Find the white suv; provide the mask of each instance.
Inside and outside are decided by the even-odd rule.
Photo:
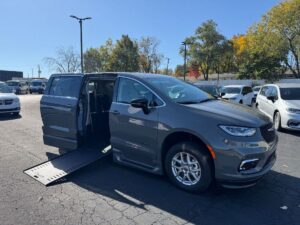
[[[221,96],[222,98],[233,102],[242,104],[246,105],[251,106],[255,98],[254,97],[254,93],[251,87],[250,86],[242,85],[227,85],[229,86],[224,86],[221,90]]]
[[[0,82],[0,114],[4,114],[5,113],[9,114],[11,113],[17,116],[18,114],[19,116],[20,108],[20,102],[18,96],[17,96],[13,93],[12,92],[11,88],[6,84],[2,82]]]
[[[274,125],[277,130],[279,130],[282,128],[293,130],[300,130],[300,84],[270,84],[268,85],[264,85],[261,89],[257,97],[256,104],[257,108],[262,112],[268,116],[274,121]]]

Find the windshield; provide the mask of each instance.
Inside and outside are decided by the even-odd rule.
[[[300,88],[280,88],[280,90],[281,98],[285,100],[300,100]]]
[[[9,86],[18,86],[19,84],[19,82],[13,81],[9,81],[5,83]]]
[[[241,92],[241,88],[237,87],[224,87],[221,92],[227,94],[239,94]]]
[[[1,83],[0,84],[0,93],[12,93],[11,87],[10,89],[9,86],[5,84]]]
[[[211,85],[202,85],[197,87],[201,88],[200,89],[214,96],[217,96],[218,95],[216,87]]]
[[[42,82],[41,82],[35,81],[37,82],[33,82],[32,81],[31,86],[41,86],[42,84]]]
[[[197,103],[211,99],[215,99],[213,97],[199,89],[199,88],[193,85],[187,83],[178,79],[166,76],[167,77],[158,77],[154,79],[152,79],[152,78],[148,80],[154,87],[158,89],[162,92],[169,98],[175,102],[183,104],[192,104]]]

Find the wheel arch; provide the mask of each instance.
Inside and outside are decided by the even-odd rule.
[[[203,139],[196,135],[190,132],[186,131],[175,131],[167,136],[164,140],[161,146],[161,165],[164,165],[166,154],[171,147],[176,144],[185,141],[191,141],[196,143],[203,147],[208,154],[211,160],[213,171],[213,175],[214,173],[215,166],[214,161],[214,156],[213,156],[211,151],[208,149],[208,145]]]

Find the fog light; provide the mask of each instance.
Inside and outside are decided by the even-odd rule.
[[[300,125],[300,121],[296,121],[290,120],[288,122],[288,126],[291,127],[298,127]]]
[[[249,170],[255,168],[258,163],[259,159],[247,159],[249,160],[245,160],[241,162],[239,169],[239,171],[244,171]]]

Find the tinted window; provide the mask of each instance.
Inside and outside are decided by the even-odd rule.
[[[13,81],[9,81],[7,82],[6,82],[8,86],[18,86],[19,84],[19,82]]]
[[[208,94],[197,87],[193,85],[189,84],[178,79],[166,76],[164,77],[150,78],[146,80],[151,84],[157,89],[161,91],[165,96],[178,103],[187,103],[185,104],[196,102],[200,102],[207,99],[212,99],[212,97]]]
[[[79,77],[73,76],[74,77],[69,77],[65,76],[67,77],[58,77],[54,78],[51,84],[50,90],[49,91],[49,95],[59,96],[70,97],[78,97],[79,91],[80,93],[80,88],[82,77],[78,76]]]
[[[217,96],[218,95],[217,88],[214,86],[206,85],[208,86],[204,85],[201,85],[197,87],[201,88],[200,89],[214,96]]]
[[[281,98],[285,100],[300,100],[300,88],[280,88],[280,90]]]
[[[120,78],[118,89],[117,98],[117,102],[122,103],[130,104],[132,100],[138,99],[145,98],[147,99],[149,103],[154,101],[155,100],[157,102],[154,95],[150,90],[140,83],[136,81],[129,79],[124,78]],[[156,104],[160,106],[161,103]]]
[[[243,90],[243,94],[247,94],[252,92],[252,88],[250,87],[244,87]]]

